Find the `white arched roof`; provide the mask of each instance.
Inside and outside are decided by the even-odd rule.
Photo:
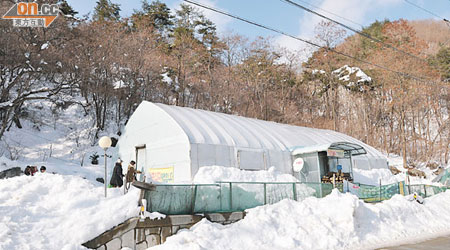
[[[172,106],[158,103],[153,103],[166,112],[185,132],[191,144],[207,144],[232,146],[243,148],[263,149],[279,151],[289,151],[294,148],[321,145],[337,142],[349,142],[358,144],[364,147],[367,152],[367,157],[372,158],[385,158],[379,151],[350,136],[340,133],[334,131],[296,126],[289,125],[226,114],[183,107]]]

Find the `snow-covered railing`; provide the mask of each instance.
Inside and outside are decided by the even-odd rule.
[[[212,184],[155,184],[155,189],[150,191],[145,191],[145,198],[147,202],[147,211],[152,212],[157,211],[169,215],[244,211],[247,209],[263,205],[276,203],[284,199],[290,199],[300,201],[310,197],[322,198],[331,193],[333,185],[329,183],[274,182],[219,182]],[[336,187],[341,192],[350,192],[367,202],[378,202],[389,199],[396,194],[406,195],[416,193],[423,197],[428,197],[435,194],[446,191],[448,187],[442,187],[427,185],[406,185],[402,182],[392,184],[373,186],[355,183],[337,184]]]

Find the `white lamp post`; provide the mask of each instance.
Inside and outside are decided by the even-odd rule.
[[[112,142],[110,137],[106,136],[104,136],[100,138],[99,142],[99,146],[104,149],[104,160],[105,164],[104,181],[105,193],[105,197],[107,197],[107,157],[106,153],[107,149],[111,146]]]

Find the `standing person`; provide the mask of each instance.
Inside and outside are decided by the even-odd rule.
[[[111,178],[110,183],[112,187],[121,187],[123,184],[123,178],[124,176],[122,172],[122,160],[120,159],[118,159],[113,170],[113,173]]]
[[[131,160],[129,164],[127,170],[126,176],[125,178],[124,193],[126,193],[129,189],[131,185],[132,182],[136,180],[136,170],[135,161]]]
[[[135,179],[136,181],[136,170],[135,161],[132,160],[128,166],[126,178],[126,182],[128,183],[132,183]]]

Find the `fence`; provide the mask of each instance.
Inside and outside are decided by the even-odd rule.
[[[327,183],[271,182],[219,182],[214,184],[157,184],[154,190],[145,192],[145,198],[147,201],[147,211],[151,212],[156,211],[169,215],[184,214],[207,213],[244,211],[246,209],[268,204],[273,204],[284,199],[290,199],[300,201],[309,197],[321,198],[331,193],[334,185]],[[340,184],[336,185],[340,192],[348,191],[356,195],[361,199],[367,202],[377,202],[391,198],[395,194],[407,195],[411,193],[416,192],[423,197],[427,197],[444,191],[448,188],[428,185],[406,185],[402,182],[398,183],[380,186],[373,186],[355,183],[346,185]]]

